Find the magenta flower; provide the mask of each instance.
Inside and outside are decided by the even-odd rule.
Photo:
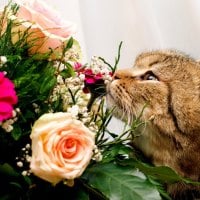
[[[12,81],[5,77],[5,74],[2,72],[0,72],[0,122],[4,120],[8,119],[12,117],[13,106],[18,102],[18,97],[17,99],[16,93],[14,89],[14,83],[13,85]]]
[[[95,74],[92,69],[85,69],[85,65],[84,67],[81,63],[75,63],[74,67],[75,71],[77,71],[79,75],[82,74],[86,75],[85,76],[84,82],[85,86],[83,89],[84,93],[90,93],[88,92],[95,93],[99,93],[98,88],[100,86],[104,85],[104,81],[103,78],[104,74],[99,73]]]
[[[85,83],[88,84],[94,84],[98,82],[99,80],[103,80],[103,75],[100,73],[96,74],[95,75],[91,69],[87,69],[84,71],[85,77]]]
[[[77,62],[74,64],[74,67],[75,71],[78,71],[78,73],[83,66],[81,63]]]

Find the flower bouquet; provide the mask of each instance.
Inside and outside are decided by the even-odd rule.
[[[170,199],[164,188],[164,184],[183,180],[177,174],[167,167],[154,167],[146,163],[140,154],[131,146],[131,142],[137,134],[137,129],[141,124],[139,117],[130,126],[125,125],[123,133],[113,133],[108,129],[108,125],[111,120],[113,109],[106,108],[105,89],[106,82],[110,81],[119,61],[121,45],[119,46],[118,55],[113,66],[100,57],[93,57],[90,62],[85,64],[81,63],[81,50],[78,41],[73,38],[75,31],[75,25],[65,21],[55,11],[40,0],[17,0],[5,6],[0,15],[0,151],[0,199],[4,200],[17,199],[68,199],[78,200],[101,199],[121,200],[142,199],[154,200],[161,199]]]

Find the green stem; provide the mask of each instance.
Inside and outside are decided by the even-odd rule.
[[[99,144],[100,145],[97,144],[98,147],[103,147],[113,145],[117,145],[117,144],[125,142],[130,140],[131,139],[128,138],[119,140],[118,139],[107,143]]]
[[[119,63],[120,58],[121,54],[120,56],[121,52],[122,42],[123,44],[122,40],[119,45],[118,51],[118,55],[115,61],[115,64],[112,72],[114,73],[116,71],[118,63]]]
[[[73,104],[74,104],[75,106],[76,102],[75,96],[69,87],[68,90],[71,96]]]
[[[97,97],[95,94],[91,93],[91,96],[89,101],[87,105],[88,112],[90,112],[93,104]]]

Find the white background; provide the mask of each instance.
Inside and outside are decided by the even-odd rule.
[[[78,28],[76,37],[81,44],[85,62],[89,61],[91,56],[96,55],[103,57],[112,64],[117,53],[117,49],[120,41],[123,41],[122,53],[120,63],[120,68],[127,67],[131,67],[137,54],[143,51],[165,48],[173,48],[184,52],[195,58],[200,58],[200,0],[46,0],[46,2],[59,11],[64,18],[77,24],[77,28]],[[0,0],[0,6],[2,6],[9,1],[4,0]],[[115,123],[114,127],[117,131],[119,127],[119,123]]]
[[[188,54],[196,58],[200,58],[200,0],[44,0],[61,13],[64,18],[77,24],[78,31],[76,36],[81,43],[86,60],[87,62],[92,55],[98,55],[107,59],[112,64],[114,61],[119,43],[123,41],[122,53],[120,63],[120,67],[131,67],[137,54],[143,51],[164,48],[171,48],[183,51]],[[2,6],[9,1],[4,0],[0,0],[0,6]]]

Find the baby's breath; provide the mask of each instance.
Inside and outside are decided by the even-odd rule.
[[[13,114],[12,118],[11,118],[0,123],[1,128],[5,130],[4,131],[8,132],[8,133],[12,131],[14,129],[13,126],[14,123],[17,122],[18,118],[18,114],[20,113],[20,109],[18,108],[16,108],[16,109],[12,111],[12,116]]]
[[[5,56],[0,56],[0,67],[5,66],[7,65],[5,65],[7,62],[7,57]]]

